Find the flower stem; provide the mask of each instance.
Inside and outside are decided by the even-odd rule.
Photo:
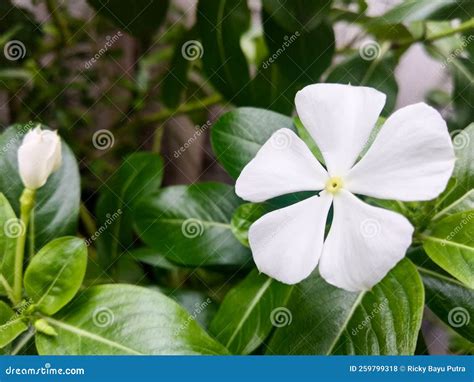
[[[22,295],[23,267],[25,250],[25,243],[26,241],[28,224],[30,219],[31,213],[35,203],[35,197],[36,191],[31,189],[25,188],[20,198],[20,219],[22,227],[20,234],[17,239],[15,256],[14,273],[13,298],[15,303],[17,304],[21,303]]]

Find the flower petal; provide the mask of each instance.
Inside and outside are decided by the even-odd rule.
[[[445,188],[454,168],[455,157],[452,143],[445,122],[436,110],[423,103],[419,103],[400,109],[388,118],[372,145],[366,154],[352,169],[345,180],[347,189],[354,193],[362,194],[384,199],[393,199],[405,201],[414,201],[429,200],[438,196]]]
[[[341,190],[334,198],[334,216],[332,225],[324,246],[319,268],[320,274],[329,283],[349,291],[355,291],[368,290],[382,279],[404,256],[412,240],[413,227],[405,217],[394,212],[366,204],[346,190]]]
[[[386,95],[372,88],[337,84],[316,84],[307,86],[296,94],[295,103],[299,117],[317,144],[323,155],[329,172],[331,176],[344,176],[355,162],[367,140],[385,104]]]
[[[236,182],[236,194],[246,200],[254,202],[261,202],[277,196],[300,191],[314,191],[323,189],[328,178],[327,172],[312,154],[307,146],[293,131],[284,128],[275,132],[260,149],[255,157],[245,166]]]
[[[309,276],[318,264],[322,249],[326,221],[332,198],[331,194],[323,191],[319,196],[314,196],[285,208],[268,213],[254,223],[249,229],[249,241],[255,263],[260,271],[277,280],[287,284],[295,284]]]

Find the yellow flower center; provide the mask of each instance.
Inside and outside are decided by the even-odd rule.
[[[339,177],[332,177],[328,179],[325,190],[330,193],[335,194],[343,187],[343,180]]]

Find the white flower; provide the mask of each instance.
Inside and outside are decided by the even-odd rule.
[[[254,202],[261,202],[280,195],[301,191],[321,191],[319,195],[266,214],[250,227],[249,240],[255,263],[260,271],[284,283],[295,284],[308,277],[319,263],[319,272],[327,282],[349,291],[367,290],[381,280],[403,257],[412,240],[413,227],[405,217],[397,213],[369,205],[357,198],[355,193],[378,198],[405,201],[420,201],[433,199],[444,190],[453,170],[455,160],[453,148],[446,124],[438,112],[424,103],[420,103],[402,108],[388,118],[371,146],[361,160],[357,160],[385,104],[386,96],[373,88],[334,84],[314,84],[306,87],[297,93],[295,101],[299,117],[322,152],[327,170],[317,161],[303,141],[289,129],[280,129],[270,138],[243,170],[236,184],[236,193],[244,199]],[[324,241],[326,221],[332,204],[334,212],[331,228]]]
[[[39,127],[37,127],[26,134],[21,145],[18,150],[18,156],[19,172],[23,183],[26,188],[34,190],[43,186],[52,173],[59,169],[62,161],[61,148],[61,141],[56,131],[43,130]]]

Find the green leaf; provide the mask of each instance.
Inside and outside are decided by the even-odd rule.
[[[452,54],[448,56],[450,69],[453,75],[453,80],[454,84],[452,95],[452,100],[454,108],[454,127],[460,129],[469,124],[471,124],[474,119],[474,113],[472,105],[474,102],[474,55],[468,58],[458,57],[452,58]],[[457,52],[464,49],[462,48],[458,48]]]
[[[62,154],[63,160],[60,169],[52,175],[44,186],[37,191],[34,216],[35,234],[35,248],[40,248],[53,239],[76,232],[80,201],[80,177],[76,160],[70,148],[63,142],[62,147]],[[19,199],[24,188],[18,172],[17,151],[22,141],[23,135],[35,125],[31,122],[26,125],[15,125],[7,129],[0,137],[0,184],[0,188],[19,216]],[[44,129],[48,127],[40,126]]]
[[[433,221],[443,217],[461,212],[464,212],[470,210],[474,210],[474,190],[471,190],[452,203],[447,206],[436,214],[433,218]]]
[[[183,186],[176,186],[168,187],[144,199],[137,207],[135,213],[135,224],[139,235],[145,243],[173,262],[189,266],[232,265],[240,265],[248,263],[251,259],[249,250],[241,245],[233,235],[230,222],[234,211],[241,203],[240,199],[236,196],[232,187],[224,184],[210,182]]]
[[[154,267],[161,268],[167,270],[173,270],[177,269],[177,266],[169,261],[155,250],[151,248],[144,247],[134,250],[129,253],[130,257],[137,261],[150,265]]]
[[[57,312],[69,302],[77,293],[81,285],[85,274],[87,263],[87,249],[83,240],[72,237],[64,237],[51,242],[41,249],[32,259],[25,273],[24,280],[24,284],[27,295],[34,301],[38,310],[45,314],[51,315]]]
[[[327,15],[331,7],[332,0],[294,0],[290,1],[278,0],[263,0],[262,3],[264,9],[280,27],[282,27],[289,32],[293,32],[299,30],[312,30],[318,27],[323,18]]]
[[[141,199],[148,196],[159,189],[163,176],[163,161],[158,154],[139,152],[126,157],[118,170],[102,188],[100,197],[97,206],[97,212],[98,226],[104,228],[97,240],[97,244],[101,258],[105,265],[109,266],[111,261],[117,257],[122,248],[127,248],[133,241],[132,218],[134,209]]]
[[[28,329],[28,326],[23,322],[23,318],[19,315],[16,315],[14,311],[4,302],[0,300],[0,349],[3,348],[10,343],[22,333]]]
[[[36,345],[39,355],[119,355],[226,354],[226,349],[210,337],[190,316],[184,309],[171,299],[158,292],[135,286],[115,284],[99,286],[86,290],[56,316],[44,319],[56,330],[58,336],[52,337],[37,332]]]
[[[170,0],[137,0],[126,2],[119,0],[87,0],[89,4],[101,15],[108,19],[119,28],[135,36],[145,39],[150,39],[155,31],[157,30],[165,18]]]
[[[372,56],[367,56],[368,60],[366,60],[359,55],[356,55],[339,64],[334,67],[327,78],[326,82],[335,83],[348,84],[360,86],[368,86],[373,87],[381,91],[387,95],[387,101],[383,111],[384,115],[388,114],[394,109],[398,91],[398,86],[394,75],[394,71],[397,64],[395,57],[389,56],[379,59]],[[381,50],[380,46],[374,45],[374,53],[379,54]]]
[[[423,285],[414,265],[407,260],[402,260],[382,281],[367,292],[353,293],[336,288],[326,283],[316,272],[307,279],[295,286],[287,307],[292,317],[291,324],[278,329],[268,345],[268,354],[324,354],[405,355],[414,353],[423,312],[424,296]]]
[[[207,295],[199,291],[182,289],[174,289],[168,295],[186,309],[189,314],[193,317],[195,321],[205,328],[207,329],[212,319],[215,315],[217,311],[217,304]]]
[[[424,249],[430,258],[438,265],[470,288],[474,288],[474,210],[458,213],[447,217],[434,224],[427,233],[423,235],[423,245]]]
[[[245,203],[238,207],[234,213],[232,217],[231,224],[231,229],[233,233],[242,245],[249,247],[248,236],[248,231],[251,225],[258,219],[264,215],[268,211],[268,207],[264,204],[258,203]]]
[[[197,10],[197,25],[201,38],[204,51],[202,57],[204,70],[210,81],[225,98],[233,103],[247,105],[252,98],[250,86],[250,74],[246,58],[241,48],[240,41],[242,36],[250,27],[250,13],[246,1],[238,0],[225,0],[221,1],[209,0],[199,0]]]
[[[474,342],[474,307],[472,303],[474,300],[474,290],[468,288],[456,280],[450,277],[429,269],[418,267],[424,283],[426,294],[426,303],[431,310],[442,320],[454,330],[464,337]]]
[[[211,138],[212,146],[217,159],[228,173],[235,179],[239,176],[242,169],[250,160],[254,158],[257,152],[260,148],[270,137],[273,133],[282,128],[295,129],[291,118],[271,111],[254,108],[239,108],[223,115],[213,126]]]
[[[210,330],[221,343],[234,354],[249,354],[262,344],[273,328],[279,325],[279,315],[285,315],[285,306],[292,290],[293,286],[286,285],[259,273],[255,269],[239,284],[228,292],[216,316],[212,322]],[[236,311],[236,307],[242,308]]]
[[[474,123],[470,124],[470,125],[453,137],[453,144],[455,149],[456,161],[453,176],[456,180],[454,190],[450,191],[443,204],[445,206],[454,202],[465,195],[468,192],[474,189]]]
[[[392,23],[411,22],[423,20],[450,19],[458,17],[469,17],[469,9],[472,5],[471,0],[406,0],[394,7],[380,17],[385,23]]]
[[[321,22],[310,29],[306,29],[300,25],[297,29],[290,29],[290,31],[282,27],[273,19],[274,15],[263,12],[263,21],[265,36],[269,51],[269,57],[266,61],[268,66],[277,65],[285,77],[289,79],[295,91],[302,87],[319,81],[322,74],[330,66],[335,50],[335,39],[332,27],[329,23]],[[291,99],[295,98],[293,93]],[[306,12],[306,16],[310,15]]]
[[[16,237],[21,231],[21,225],[16,216],[8,201],[2,193],[0,193],[0,273],[9,284],[11,288],[13,285],[14,267],[16,243]],[[0,294],[5,295],[6,291],[0,282]]]
[[[194,59],[198,58],[201,52],[199,43],[197,41],[197,34],[195,29],[190,30],[185,32],[178,41],[174,49],[173,56],[170,63],[170,67],[162,83],[161,91],[163,103],[170,108],[175,108],[181,103],[184,91],[185,91],[188,85],[188,72]],[[186,55],[186,48],[191,49],[190,54]]]

